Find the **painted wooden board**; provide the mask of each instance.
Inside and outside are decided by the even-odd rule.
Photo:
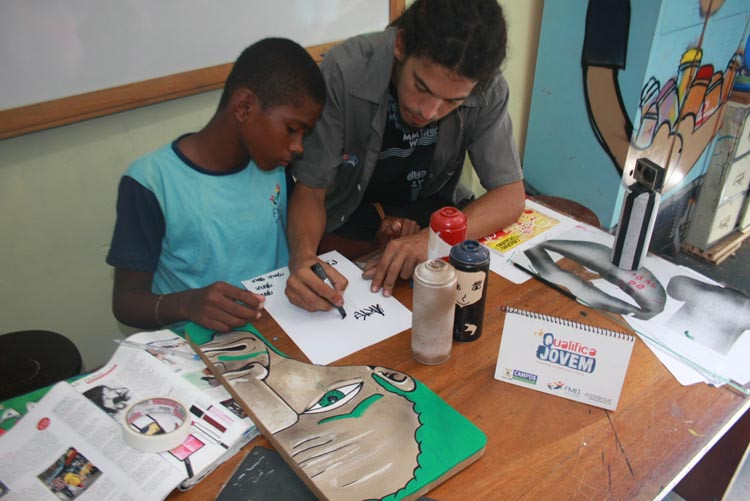
[[[309,364],[289,358],[278,350],[251,326],[225,334],[217,334],[191,323],[185,330],[196,351],[292,468],[319,498],[329,500],[381,499],[388,500],[415,499],[478,459],[483,454],[486,442],[485,434],[423,384],[404,373],[382,367],[364,366],[329,367]]]

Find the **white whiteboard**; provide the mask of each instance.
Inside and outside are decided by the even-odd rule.
[[[366,0],[0,0],[0,110],[8,109],[221,64],[233,62],[245,47],[262,38],[276,36],[291,38],[304,46],[322,44],[362,33],[383,30],[389,21],[389,1]]]

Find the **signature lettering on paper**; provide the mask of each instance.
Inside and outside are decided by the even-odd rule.
[[[265,296],[269,296],[273,295],[273,284],[269,283],[265,283],[254,287],[257,294]]]
[[[354,318],[358,320],[365,320],[372,315],[377,314],[385,316],[384,310],[380,304],[376,304],[368,307],[362,308],[354,312]]]
[[[283,278],[287,274],[283,271],[279,270],[266,275],[257,277],[249,281],[255,285],[253,285],[254,293],[264,296],[269,296],[273,295],[275,282],[272,279],[279,278]]]

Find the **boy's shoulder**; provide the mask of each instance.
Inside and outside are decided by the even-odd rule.
[[[173,146],[173,141],[163,146],[134,160],[126,170],[125,175],[137,179],[147,176],[153,175],[168,166],[179,160],[179,158],[174,151]]]

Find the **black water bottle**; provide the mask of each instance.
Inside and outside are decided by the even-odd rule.
[[[473,341],[481,337],[488,282],[490,258],[489,250],[474,240],[467,240],[452,247],[450,253],[450,262],[457,271],[457,283],[455,313],[453,336],[455,341]]]

